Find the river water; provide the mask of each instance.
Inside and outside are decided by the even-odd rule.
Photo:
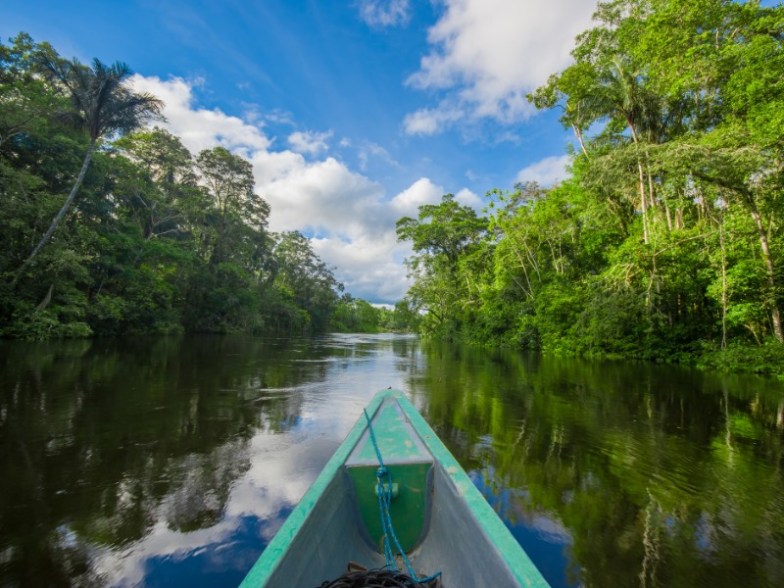
[[[784,385],[760,379],[721,376],[643,363],[594,363],[422,343],[408,335],[336,335],[314,339],[274,340],[234,337],[64,342],[44,344],[0,343],[0,586],[236,586],[291,511],[376,391],[390,386],[406,391],[554,588],[583,586],[784,587]]]

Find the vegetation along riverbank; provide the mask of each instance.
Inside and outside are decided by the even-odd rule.
[[[268,228],[269,204],[255,192],[251,163],[221,146],[192,155],[177,136],[152,125],[160,116],[162,102],[152,95],[132,92],[126,84],[131,72],[124,64],[105,65],[96,59],[90,66],[61,57],[48,43],[37,43],[24,33],[0,45],[0,229],[4,241],[0,257],[0,337],[38,340],[59,337],[195,332],[273,334],[296,334],[356,330],[405,329],[410,313],[403,302],[394,311],[376,308],[345,293],[332,271],[315,253],[309,240],[299,232],[272,233]]]
[[[533,183],[491,192],[484,216],[446,196],[440,204],[421,207],[418,217],[398,221],[398,237],[412,242],[414,253],[408,264],[416,281],[409,296],[418,308],[427,308],[421,329],[432,336],[537,349],[552,353],[694,362],[713,367],[784,374],[784,331],[782,326],[784,235],[784,94],[783,7],[763,8],[755,2],[642,0],[601,3],[592,28],[579,35],[571,64],[528,97],[540,109],[558,109],[564,127],[575,133],[569,178],[547,190]]]
[[[527,97],[538,109],[558,109],[564,127],[575,136],[569,176],[551,188],[528,183],[487,192],[487,206],[481,214],[448,195],[397,222],[398,237],[413,247],[408,263],[414,286],[394,310],[383,311],[348,295],[302,233],[268,231],[269,205],[255,192],[251,164],[222,146],[191,154],[176,135],[152,126],[162,107],[157,97],[132,93],[123,83],[131,73],[124,65],[84,64],[61,57],[54,48],[22,33],[0,45],[0,235],[0,336],[25,339],[177,332],[249,332],[257,334],[419,329],[425,336],[564,354],[696,363],[705,366],[784,375],[784,233],[784,49],[784,8],[720,0],[615,0],[599,4],[593,27],[578,36],[571,64]]]

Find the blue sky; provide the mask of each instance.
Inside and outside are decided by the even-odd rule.
[[[402,298],[408,286],[403,260],[410,250],[395,240],[394,223],[402,215],[415,215],[418,205],[438,201],[444,192],[455,193],[461,202],[482,209],[484,193],[494,188],[510,189],[518,179],[535,179],[547,185],[562,175],[567,144],[573,139],[557,122],[557,113],[535,113],[523,96],[567,64],[574,34],[589,26],[594,0],[337,0],[68,0],[3,0],[0,4],[0,36],[4,40],[22,30],[38,41],[49,41],[62,55],[88,62],[96,57],[105,62],[124,61],[136,72],[133,85],[165,99],[167,125],[194,153],[221,143],[252,162],[259,193],[270,202],[272,230],[300,230],[311,237],[315,249],[354,295],[381,304]]]

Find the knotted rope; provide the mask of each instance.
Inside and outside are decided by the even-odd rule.
[[[373,444],[379,464],[376,474],[378,486],[377,494],[383,535],[383,545],[386,565],[386,569],[391,572],[397,572],[397,568],[394,548],[399,553],[403,560],[408,574],[415,583],[426,584],[442,576],[440,571],[430,576],[419,578],[416,573],[410,561],[400,543],[395,532],[391,515],[392,485],[392,475],[384,463],[375,435],[371,419],[366,410],[363,410],[368,426],[369,434]]]

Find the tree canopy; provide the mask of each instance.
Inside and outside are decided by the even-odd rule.
[[[121,62],[108,66],[96,60],[89,66],[61,57],[48,43],[35,43],[27,34],[21,34],[0,45],[0,208],[0,232],[5,238],[0,260],[0,336],[36,339],[97,334],[204,332],[246,332],[262,334],[304,334],[329,329],[332,315],[340,303],[343,287],[313,251],[307,238],[297,233],[275,234],[268,230],[269,205],[256,191],[250,162],[220,146],[192,155],[179,139],[162,128],[145,126],[161,112],[162,104],[155,96],[133,92],[126,83],[131,70]]]
[[[784,181],[784,84],[779,72],[784,71],[784,7],[762,7],[758,1],[699,0],[685,4],[677,0],[612,0],[598,4],[593,27],[577,36],[572,63],[528,96],[538,109],[558,108],[564,127],[572,130],[576,139],[567,178],[555,186],[518,185],[514,190],[489,191],[485,217],[470,220],[487,229],[476,231],[445,211],[455,204],[447,196],[440,206],[421,207],[419,220],[400,219],[397,236],[412,243],[414,254],[408,263],[415,281],[408,298],[427,313],[421,327],[429,335],[573,354],[646,358],[667,361],[692,360],[764,371],[780,371],[784,355],[782,319],[784,267],[783,209]]]

